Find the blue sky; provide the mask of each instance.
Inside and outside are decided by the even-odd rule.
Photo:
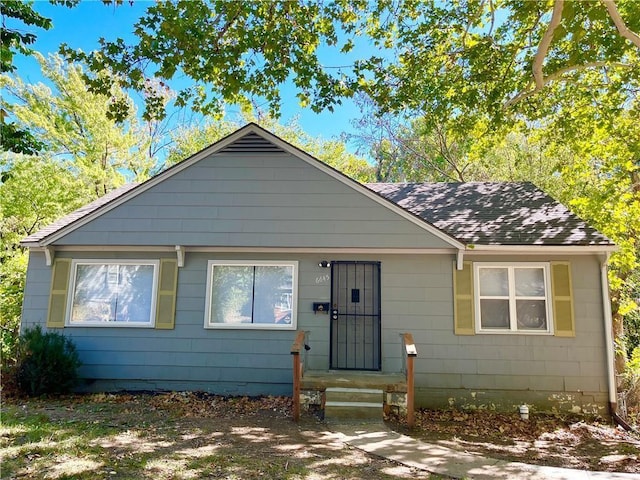
[[[127,1],[119,7],[105,6],[99,1],[84,1],[74,8],[55,6],[41,0],[35,2],[34,8],[44,16],[52,19],[54,25],[50,30],[32,29],[37,35],[37,40],[33,48],[45,55],[57,52],[60,44],[65,43],[71,48],[89,51],[98,48],[98,40],[101,36],[108,40],[114,40],[119,37],[126,39],[131,37],[134,23],[144,12],[151,1],[137,0],[131,6]],[[328,139],[338,137],[341,133],[354,131],[349,121],[359,116],[359,111],[351,101],[343,101],[343,106],[336,106],[335,111],[316,114],[309,109],[303,109],[298,106],[293,88],[286,88],[282,93],[283,102],[281,122],[285,122],[297,115],[300,125],[310,134]],[[30,58],[18,55],[15,60],[19,74],[27,84],[42,81],[37,62]],[[344,62],[344,60],[333,58],[328,61]]]

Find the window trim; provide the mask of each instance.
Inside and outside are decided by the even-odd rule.
[[[205,298],[204,329],[233,329],[256,330],[297,330],[298,292],[298,272],[299,262],[288,260],[209,260],[207,266],[207,276]],[[216,265],[223,266],[272,266],[276,267],[281,266],[293,267],[292,282],[292,314],[291,323],[282,325],[272,324],[248,323],[229,324],[215,323],[210,323],[212,305],[213,269]]]
[[[159,270],[160,260],[138,259],[73,259],[71,264],[70,273],[71,277],[69,282],[67,303],[65,317],[65,327],[134,328],[155,328],[158,293]],[[152,293],[150,309],[150,322],[72,322],[71,316],[75,291],[78,265],[153,265]]]
[[[553,308],[553,296],[551,280],[550,262],[473,262],[473,273],[474,293],[473,297],[475,316],[474,314],[475,334],[494,334],[503,335],[507,334],[516,335],[531,335],[554,336]],[[513,273],[516,268],[542,268],[544,277],[545,299],[547,322],[547,327],[545,330],[523,329],[517,329],[517,312],[514,307],[517,298],[515,295],[515,276]],[[480,284],[480,270],[483,268],[508,268],[508,274],[509,288],[510,324],[509,329],[484,329],[481,327]]]

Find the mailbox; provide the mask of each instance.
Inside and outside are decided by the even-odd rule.
[[[313,305],[313,311],[316,313],[320,312],[321,313],[328,313],[329,311],[330,306],[329,302],[324,303],[322,302],[314,302]]]

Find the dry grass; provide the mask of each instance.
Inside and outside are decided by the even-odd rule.
[[[87,395],[45,400],[12,400],[3,404],[0,431],[0,461],[2,478],[57,479],[196,479],[209,478],[232,479],[352,479],[435,478],[426,473],[370,456],[329,439],[322,424],[309,417],[298,425],[289,418],[289,399],[279,397],[226,399],[207,395],[173,393],[158,395]]]

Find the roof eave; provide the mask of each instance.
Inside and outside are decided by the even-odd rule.
[[[562,254],[593,254],[612,253],[618,250],[618,246],[613,244],[572,245],[496,245],[466,244],[465,253],[507,253],[511,254],[518,253],[528,254],[538,253],[551,254],[555,253]]]
[[[415,215],[319,160],[295,146],[283,140],[255,123],[249,123],[215,143],[177,164],[160,173],[79,219],[36,242],[28,242],[20,245],[30,248],[49,246],[61,238],[147,190],[203,159],[222,150],[248,133],[255,133],[270,141],[290,154],[295,156],[315,167],[385,207],[439,238],[451,246],[462,251],[466,245],[431,225]]]

